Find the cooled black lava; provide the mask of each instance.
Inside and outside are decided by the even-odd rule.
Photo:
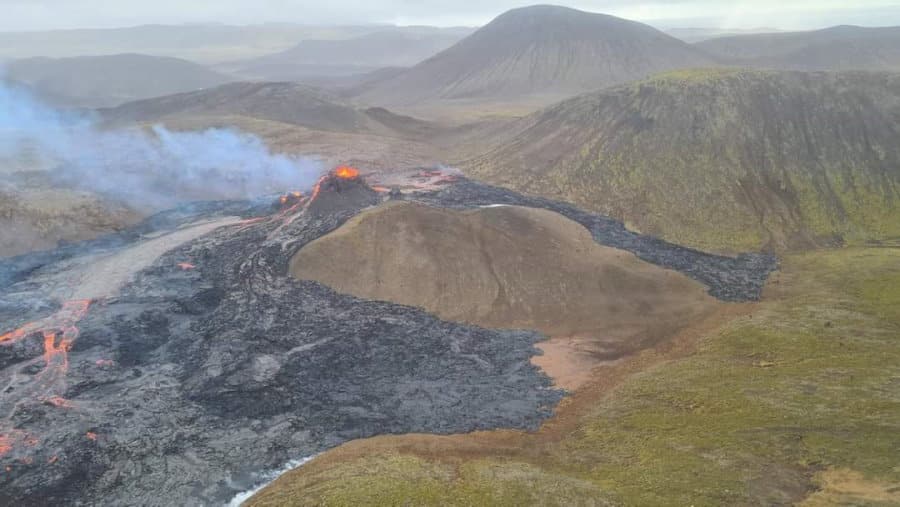
[[[8,417],[0,431],[30,436],[0,456],[0,503],[11,505],[75,504],[79,503],[156,505],[220,503],[254,482],[255,474],[356,438],[389,433],[453,433],[492,428],[536,428],[550,413],[562,395],[529,361],[541,336],[530,331],[497,331],[442,321],[418,309],[359,299],[337,293],[317,283],[296,281],[287,275],[289,259],[305,244],[335,229],[363,209],[379,204],[382,198],[361,182],[327,181],[314,202],[260,216],[272,208],[248,203],[215,203],[183,208],[153,218],[135,230],[105,239],[0,263],[0,333],[53,314],[62,303],[53,292],[85,256],[120,251],[185,224],[239,214],[245,220],[230,222],[163,254],[110,296],[95,302],[77,325],[79,333],[69,352],[64,391],[57,394],[69,407],[23,397],[22,387],[40,373],[26,366],[44,353],[38,336],[0,345],[0,379],[9,385],[0,395],[0,417]],[[642,259],[683,272],[708,285],[713,296],[732,301],[756,299],[776,259],[758,254],[731,258],[708,255],[629,232],[619,223],[560,203],[528,197],[462,179],[444,190],[406,197],[434,206],[470,207],[497,203],[550,208],[587,226],[599,243],[633,251]]]

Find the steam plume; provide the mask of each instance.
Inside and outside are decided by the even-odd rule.
[[[86,113],[61,111],[43,103],[26,90],[0,79],[0,162],[29,160],[32,165],[50,167],[53,182],[126,199],[136,208],[162,208],[184,200],[235,198],[246,198],[288,190],[310,188],[322,171],[320,163],[313,159],[271,153],[259,137],[230,129],[212,129],[196,132],[176,132],[157,125],[148,130],[134,129],[109,130],[101,128],[94,117]]]

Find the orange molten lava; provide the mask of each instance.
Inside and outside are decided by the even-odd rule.
[[[348,166],[338,166],[332,173],[337,177],[343,179],[355,179],[359,177],[359,170],[355,168]]]
[[[96,441],[97,439],[97,434],[93,432],[89,431],[88,431],[85,436],[89,439],[93,441]]]
[[[71,347],[74,336],[77,336],[77,330],[69,331],[76,328],[70,328],[62,333],[62,338],[57,340],[58,333],[53,332],[44,332],[44,358],[47,369],[53,366],[58,366],[63,373],[68,370],[68,356],[67,354]],[[67,340],[67,333],[69,335]]]
[[[59,395],[65,388],[65,379],[68,369],[68,353],[78,336],[79,331],[76,325],[87,313],[91,304],[91,300],[75,300],[64,303],[61,309],[54,314],[40,320],[26,324],[18,329],[0,335],[0,346],[7,346],[36,335],[43,335],[44,351],[42,357],[31,360],[29,364],[36,364],[43,359],[44,369],[33,376],[30,383],[19,390],[20,395],[32,400],[47,403],[60,408],[72,408],[72,403]],[[37,438],[21,430],[6,427],[0,423],[0,457],[15,449],[37,445]]]
[[[64,408],[71,408],[74,406],[71,401],[64,398],[60,396],[52,396],[45,401],[57,407]]]
[[[178,267],[183,270],[192,270],[196,268],[194,264],[186,262],[181,262],[183,263],[178,263],[177,266]]]

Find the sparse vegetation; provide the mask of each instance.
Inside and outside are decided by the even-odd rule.
[[[499,147],[464,164],[472,175],[520,190],[555,197],[619,218],[640,231],[707,250],[731,252],[764,248],[781,251],[900,237],[900,157],[893,133],[900,129],[895,112],[900,108],[900,80],[889,74],[821,74],[723,69],[676,71],[625,86],[578,97],[521,120],[513,129],[519,134],[501,142]]]

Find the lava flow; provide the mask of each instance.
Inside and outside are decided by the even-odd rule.
[[[27,364],[37,364],[42,361],[45,367],[23,386],[16,386],[15,390],[16,396],[22,400],[46,403],[59,408],[72,408],[73,404],[61,396],[65,386],[65,377],[69,366],[68,353],[80,333],[76,325],[87,313],[92,300],[74,300],[64,303],[59,311],[49,317],[29,323],[13,331],[0,335],[0,346],[11,346],[20,341],[39,335],[43,337],[44,351],[42,356],[33,359]],[[20,430],[0,427],[0,456],[9,453],[17,444],[32,445],[37,442],[36,438],[26,434]],[[21,402],[12,404],[7,419],[11,418]]]

